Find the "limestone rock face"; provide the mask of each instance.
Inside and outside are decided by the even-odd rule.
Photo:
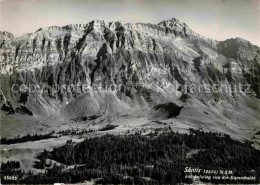
[[[53,114],[59,112],[77,117],[76,113],[79,112],[81,117],[93,114],[104,114],[115,110],[116,114],[130,113],[139,110],[148,110],[157,105],[177,100],[184,94],[190,93],[200,101],[212,101],[217,102],[223,100],[231,102],[234,100],[234,94],[225,92],[207,93],[202,84],[207,84],[211,87],[215,85],[233,85],[239,83],[251,85],[251,96],[259,98],[260,48],[240,38],[230,39],[221,42],[206,38],[194,32],[184,23],[174,18],[157,24],[139,23],[134,24],[117,22],[107,22],[96,20],[86,24],[70,25],[61,27],[55,26],[40,29],[33,33],[25,34],[15,39],[12,34],[7,32],[0,32],[1,104],[9,102],[14,106],[20,106],[21,97],[28,97],[24,103],[34,114]],[[21,84],[27,87],[31,86],[39,91],[30,92],[28,87],[25,92],[20,89]],[[91,107],[86,107],[89,101],[95,110],[90,111]],[[79,101],[80,107],[74,109],[77,105]],[[200,87],[200,92],[195,88]],[[13,87],[14,83],[18,86]]]

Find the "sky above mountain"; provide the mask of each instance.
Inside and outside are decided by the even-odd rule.
[[[163,20],[170,19],[174,17],[188,24],[190,28],[203,36],[218,40],[223,40],[234,37],[241,37],[248,40],[254,44],[260,46],[260,0],[0,0],[0,30],[12,32],[15,36],[19,36],[24,33],[37,31],[40,27],[56,25],[61,26],[68,24],[83,24],[95,19],[99,19],[107,21],[118,21],[135,23],[140,22],[158,23]]]

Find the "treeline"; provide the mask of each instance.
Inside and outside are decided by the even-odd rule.
[[[41,135],[36,134],[32,135],[28,134],[25,136],[20,137],[19,135],[17,138],[8,139],[6,138],[1,138],[0,141],[1,144],[13,144],[26,142],[31,141],[35,141],[45,139],[53,138],[57,138],[59,136],[55,136],[54,133],[55,132],[50,133]]]
[[[63,130],[56,133],[59,134],[60,134],[64,136],[67,135],[80,135],[93,132],[94,132],[98,131],[94,129],[84,129],[80,130],[66,129],[68,130]]]
[[[9,169],[19,169],[20,167],[20,162],[18,161],[9,161],[6,163],[2,163],[1,166],[1,170],[5,171]]]
[[[189,134],[183,134],[171,132],[165,132],[157,136],[157,134],[152,132],[148,136],[144,136],[139,133],[128,135],[106,135],[99,137],[85,139],[84,141],[75,145],[66,145],[53,149],[53,151],[44,151],[38,158],[43,163],[48,159],[52,159],[65,165],[76,165],[73,169],[67,170],[63,165],[59,166],[56,165],[45,173],[41,173],[36,175],[26,173],[22,179],[15,181],[15,183],[52,183],[56,182],[71,183],[77,183],[87,181],[94,179],[96,183],[101,184],[165,184],[188,183],[193,183],[189,179],[185,179],[185,175],[184,171],[185,167],[198,167],[206,169],[229,169],[240,175],[253,175],[257,177],[256,181],[220,180],[212,180],[210,181],[204,180],[204,182],[218,183],[259,183],[260,169],[260,152],[252,147],[248,142],[244,143],[232,140],[228,135],[191,130]],[[190,155],[188,154],[195,149],[199,150],[198,154]],[[5,169],[2,173],[6,173]]]
[[[32,135],[28,134],[25,136],[21,136],[23,137],[18,136],[15,138],[8,139],[6,138],[5,137],[0,139],[0,143],[3,144],[13,144],[26,142],[31,141],[36,141],[44,139],[57,138],[61,136],[72,135],[80,135],[93,132],[94,132],[98,131],[94,129],[86,129],[78,130],[68,129],[66,130],[60,131],[56,133],[53,130],[51,133],[43,134],[36,134]]]
[[[109,124],[104,127],[98,130],[101,131],[105,131],[112,130],[120,125],[111,125]]]

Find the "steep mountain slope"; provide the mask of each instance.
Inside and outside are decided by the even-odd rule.
[[[1,98],[1,106],[6,105],[5,111],[1,111],[2,116],[8,121],[10,116],[20,116],[21,111],[16,111],[21,105],[33,113],[33,117],[25,114],[26,120],[42,118],[50,116],[71,120],[94,116],[98,117],[96,121],[109,121],[124,117],[132,118],[137,117],[144,117],[148,119],[154,119],[158,113],[153,108],[161,104],[169,105],[174,104],[182,108],[176,118],[160,118],[173,122],[199,128],[204,127],[208,130],[215,130],[232,134],[236,137],[247,138],[247,133],[254,133],[259,129],[260,65],[260,48],[240,38],[230,39],[221,42],[202,37],[190,29],[185,23],[173,18],[157,24],[141,23],[132,24],[128,23],[114,22],[107,23],[99,20],[85,24],[60,27],[54,26],[40,29],[34,33],[27,34],[15,39],[9,32],[1,32],[0,42]],[[244,85],[240,92],[235,92],[239,84],[251,84],[250,91]],[[159,114],[171,114],[165,105]],[[1,120],[2,129],[8,127],[8,122]],[[225,91],[220,91],[221,84],[225,87]],[[24,90],[25,86],[31,88]],[[208,90],[213,88],[214,92]],[[234,90],[226,92],[230,89]]]

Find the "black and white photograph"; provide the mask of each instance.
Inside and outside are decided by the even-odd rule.
[[[51,184],[55,185],[78,184],[124,184],[166,185],[179,184],[260,184],[260,0],[0,0],[0,184]]]

